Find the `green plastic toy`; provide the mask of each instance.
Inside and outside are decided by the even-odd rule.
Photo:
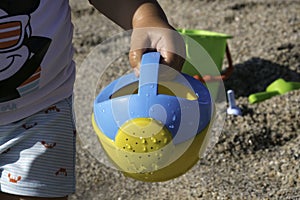
[[[267,87],[265,92],[261,92],[253,94],[251,94],[248,98],[248,99],[251,104],[263,101],[272,97],[276,95],[280,95],[288,92],[294,90],[300,89],[300,82],[286,82],[284,79],[280,78],[273,82]]]

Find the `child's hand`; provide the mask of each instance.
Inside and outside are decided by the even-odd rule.
[[[121,0],[89,0],[91,4],[107,17],[122,27],[127,30],[134,29],[131,38],[131,50],[129,56],[131,66],[135,69],[137,76],[139,73],[139,67],[142,55],[145,51],[157,51],[161,53],[162,57],[161,63],[180,71],[184,62],[185,56],[185,45],[183,40],[179,33],[171,26],[169,24],[166,15],[156,0],[131,0],[127,1]]]
[[[179,71],[181,71],[184,62],[185,52],[185,47],[184,42],[180,35],[174,30],[170,27],[166,28],[162,26],[164,28],[158,27],[153,27],[137,28],[133,29],[133,32],[131,38],[131,49],[129,55],[129,60],[132,67],[134,68],[136,75],[139,75],[139,71],[140,63],[143,53],[150,51],[157,51],[161,53],[161,63]]]
[[[140,6],[133,17],[133,30],[131,38],[131,49],[129,55],[130,64],[134,68],[137,75],[139,74],[139,69],[141,58],[144,53],[148,51],[157,51],[161,53],[162,58],[161,63],[179,71],[181,70],[184,62],[185,54],[185,45],[183,39],[179,33],[171,26],[169,24],[165,16],[161,10],[157,10],[154,4],[145,4]]]

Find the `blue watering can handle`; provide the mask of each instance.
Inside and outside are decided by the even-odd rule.
[[[149,53],[145,53],[142,57],[140,69],[139,86],[139,90],[138,94],[141,95],[145,96],[153,95],[157,95],[158,74],[159,70],[160,52],[151,52]]]

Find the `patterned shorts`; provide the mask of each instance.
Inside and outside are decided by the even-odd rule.
[[[49,197],[62,197],[70,194],[75,191],[75,152],[76,134],[72,109],[72,96],[59,102],[31,116],[19,121],[5,125],[0,126],[0,191],[11,194],[26,196]]]

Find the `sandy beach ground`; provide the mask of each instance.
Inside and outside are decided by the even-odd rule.
[[[249,104],[248,96],[253,93],[264,91],[267,86],[279,77],[289,81],[300,82],[300,2],[296,0],[184,0],[159,0],[171,23],[175,28],[200,29],[224,33],[234,36],[228,42],[230,48],[235,69],[230,78],[224,82],[226,91],[231,89],[235,91],[236,102],[243,112],[243,116],[227,115],[222,133],[213,149],[190,170],[185,174],[175,179],[166,182],[156,183],[147,183],[124,177],[122,173],[112,169],[101,163],[85,148],[85,144],[78,137],[77,158],[77,192],[69,198],[73,200],[124,199],[136,200],[141,199],[203,199],[207,200],[214,199],[300,199],[300,90],[291,91],[283,95],[279,95],[257,104]],[[79,67],[90,51],[103,41],[122,30],[90,6],[87,1],[79,0],[70,0],[74,29],[75,60]],[[124,59],[119,59],[107,74],[107,83],[126,71],[121,65],[126,65]],[[89,122],[77,120],[79,135],[93,132]],[[83,79],[84,74],[92,74],[90,67],[85,70],[78,70],[77,80]],[[89,82],[88,78],[81,86],[77,86],[79,90],[85,88]],[[81,99],[76,105],[82,105],[86,102]],[[228,65],[225,58],[224,66]],[[90,114],[88,110],[83,111]]]

